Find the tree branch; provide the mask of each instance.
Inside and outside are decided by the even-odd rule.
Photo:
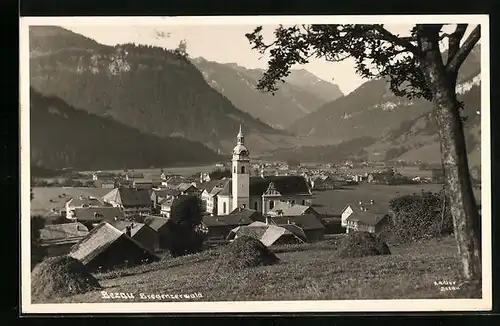
[[[405,48],[409,51],[415,54],[418,54],[420,50],[414,45],[410,42],[410,38],[407,38],[399,37],[391,33],[382,26],[384,25],[373,25],[375,30],[379,32],[384,38],[384,40],[390,41]]]
[[[480,39],[481,35],[480,29],[480,25],[477,25],[456,53],[449,61],[449,62],[446,66],[447,71],[451,73],[457,73],[460,67],[469,54]]]
[[[455,56],[458,51],[460,46],[460,42],[464,35],[468,26],[468,24],[457,24],[456,30],[450,35],[449,36],[449,40],[448,53],[446,66],[447,65],[451,62],[451,59]]]

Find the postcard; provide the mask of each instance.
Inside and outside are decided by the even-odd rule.
[[[491,198],[489,72],[489,17],[485,15],[451,15],[329,16],[95,17],[20,17],[21,215],[21,313],[166,313],[480,311],[492,308],[491,255]]]

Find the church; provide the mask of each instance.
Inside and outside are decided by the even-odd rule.
[[[291,205],[295,204],[310,205],[312,194],[305,178],[301,176],[265,176],[261,175],[260,177],[250,176],[250,153],[244,142],[244,137],[240,126],[239,132],[237,136],[237,143],[232,152],[232,177],[223,185],[222,189],[217,196],[216,215],[226,215],[238,208],[247,208],[255,210],[265,214],[274,207],[277,202],[286,202]]]

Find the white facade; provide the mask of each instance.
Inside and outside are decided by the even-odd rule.
[[[231,211],[239,207],[250,208],[250,196],[249,192],[250,184],[250,163],[249,152],[244,143],[244,138],[240,124],[240,129],[237,138],[237,145],[233,148],[232,167],[232,195],[233,201],[230,210]]]
[[[347,227],[347,219],[353,212],[353,210],[349,204],[341,213],[341,226],[343,227]]]
[[[218,198],[217,211],[217,215],[226,215],[230,213],[233,209],[232,208],[232,201],[231,197],[227,196],[223,196],[219,195]]]

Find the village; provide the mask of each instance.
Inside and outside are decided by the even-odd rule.
[[[240,126],[230,164],[219,163],[212,172],[201,172],[191,176],[169,175],[162,170],[155,179],[146,179],[144,173],[132,171],[112,172],[93,172],[88,187],[32,187],[32,215],[41,217],[44,222],[39,234],[41,246],[47,257],[65,255],[75,258],[91,269],[112,269],[159,260],[162,252],[168,251],[168,223],[173,203],[182,196],[194,196],[200,199],[203,214],[201,228],[205,233],[205,247],[225,245],[242,235],[250,235],[267,246],[317,242],[336,235],[357,231],[376,233],[382,229],[387,219],[387,205],[390,195],[380,199],[380,191],[367,188],[366,192],[337,200],[335,194],[356,187],[370,187],[393,185],[428,186],[439,191],[442,175],[435,173],[430,177],[406,177],[391,167],[383,166],[371,173],[357,174],[352,172],[352,163],[348,162],[340,166],[290,166],[286,163],[251,163],[249,150],[245,145],[243,132]]]

